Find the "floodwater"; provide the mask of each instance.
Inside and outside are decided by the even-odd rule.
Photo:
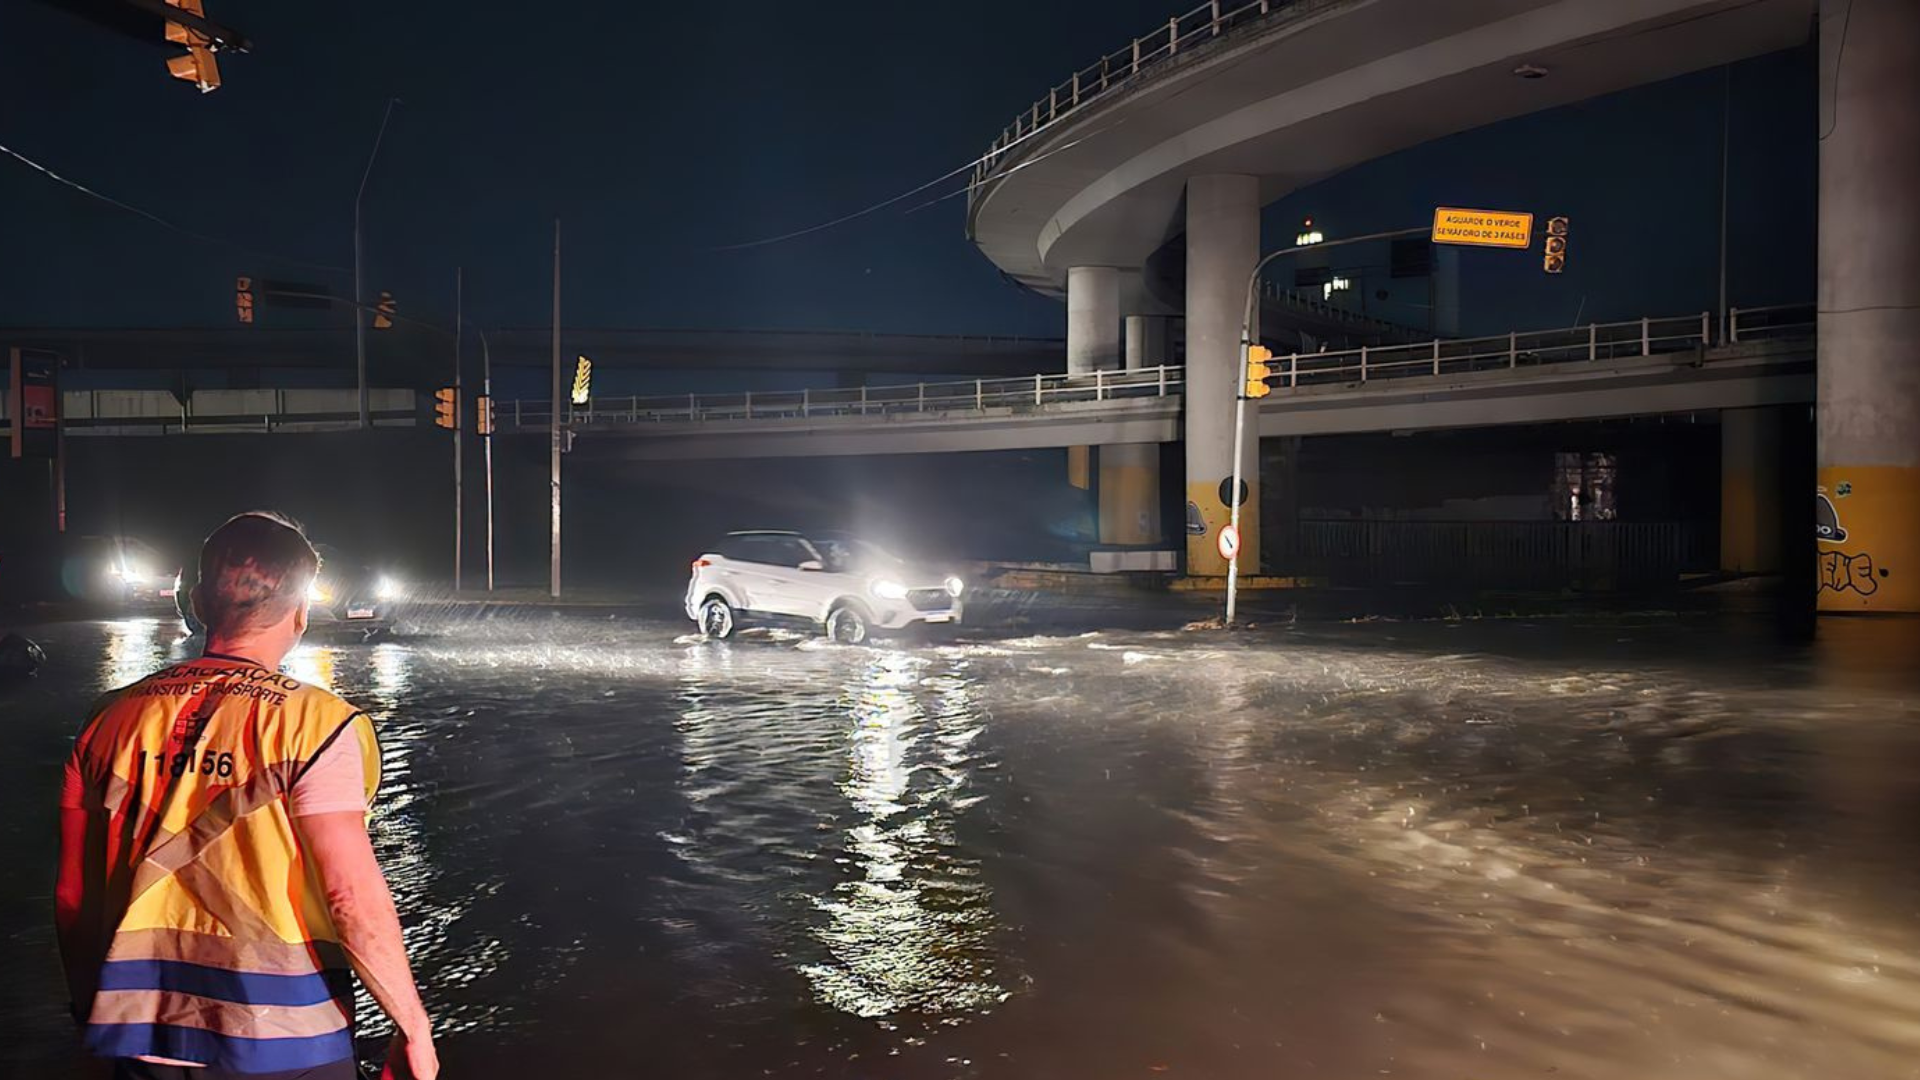
[[[1837,622],[1821,652],[1775,647],[1719,619],[1669,616],[1276,626],[1229,637],[1167,628],[844,648],[787,636],[708,644],[668,620],[532,612],[449,623],[385,644],[306,646],[288,665],[370,710],[382,736],[387,774],[374,827],[441,1041],[447,1076],[1266,1078],[1894,1078],[1920,1075],[1920,717],[1912,652],[1866,622]],[[0,1072],[36,1077],[74,1074],[48,917],[57,767],[93,693],[134,679],[191,647],[168,620],[129,619],[29,628],[54,658],[41,678],[0,692],[0,850],[11,869],[0,891]]]

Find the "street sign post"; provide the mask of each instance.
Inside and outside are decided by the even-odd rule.
[[[1240,536],[1237,527],[1233,524],[1228,524],[1220,531],[1217,542],[1218,550],[1222,558],[1232,563],[1239,550],[1240,546]]]
[[[1431,236],[1432,243],[1523,249],[1531,247],[1532,213],[1445,207],[1437,207],[1434,214]]]

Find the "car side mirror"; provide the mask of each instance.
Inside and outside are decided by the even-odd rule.
[[[824,571],[824,565],[820,560],[812,559],[808,559],[799,563],[797,567],[800,571],[817,572]]]

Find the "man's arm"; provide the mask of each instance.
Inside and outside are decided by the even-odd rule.
[[[91,818],[84,809],[63,805],[60,811],[60,850],[55,892],[55,924],[73,1010],[77,1021],[84,1022],[96,990],[100,967],[104,959],[97,918],[92,913],[98,898],[86,895],[85,853]]]
[[[422,1066],[422,1058],[431,1062],[433,1054],[429,1018],[420,999],[405,951],[399,920],[387,883],[379,867],[366,828],[364,815],[356,811],[299,815],[294,818],[304,850],[317,867],[329,910],[356,972],[407,1043],[407,1056],[415,1074],[430,1080],[432,1072]]]

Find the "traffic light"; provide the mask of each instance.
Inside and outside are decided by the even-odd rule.
[[[455,387],[442,387],[436,391],[435,418],[436,426],[455,431],[459,429],[458,418],[457,392]]]
[[[374,329],[387,329],[392,328],[397,306],[391,293],[383,290],[376,305],[372,325]]]
[[[1262,398],[1271,394],[1271,389],[1265,381],[1273,374],[1268,363],[1273,357],[1271,350],[1261,345],[1251,345],[1248,350],[1246,381],[1243,394],[1244,398],[1253,399]]]
[[[481,436],[490,436],[494,431],[494,409],[491,397],[482,395],[476,398],[476,433]]]
[[[214,42],[206,35],[181,23],[168,20],[164,25],[166,41],[185,47],[186,53],[168,59],[168,69],[174,77],[194,83],[203,93],[212,91],[220,86],[220,77],[213,50]],[[166,0],[168,5],[196,17],[205,17],[201,0]]]
[[[577,361],[576,370],[572,386],[571,397],[572,404],[578,406],[586,405],[590,401],[591,392],[592,362],[582,354]]]
[[[235,302],[238,321],[242,324],[251,325],[254,321],[254,305],[253,280],[247,276],[237,276],[235,284],[236,293]]]
[[[1566,264],[1569,227],[1569,219],[1564,216],[1554,216],[1547,223],[1544,247],[1543,269],[1547,273],[1554,274],[1563,273]]]

